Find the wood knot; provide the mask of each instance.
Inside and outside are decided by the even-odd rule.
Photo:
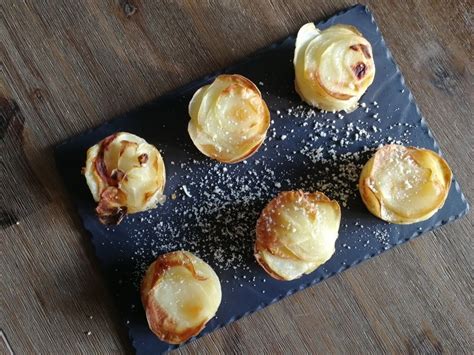
[[[424,324],[422,326],[421,332],[415,334],[412,338],[405,341],[406,349],[409,354],[425,353],[434,354],[444,354],[444,349],[442,343],[434,333],[432,329],[428,325]]]
[[[3,140],[8,130],[11,130],[11,133],[16,137],[21,139],[24,126],[24,118],[22,114],[21,116],[20,110],[16,102],[12,99],[0,96],[0,138]]]
[[[445,92],[450,95],[454,95],[457,86],[457,82],[456,77],[447,67],[437,61],[433,60],[434,64],[433,67],[433,71],[432,82],[435,87]]]
[[[41,89],[39,88],[35,88],[32,92],[31,94],[32,98],[39,100],[42,100],[43,99],[43,95]]]
[[[137,7],[133,5],[133,4],[126,0],[124,1],[123,2],[123,10],[126,17],[129,18],[135,14],[137,10]]]

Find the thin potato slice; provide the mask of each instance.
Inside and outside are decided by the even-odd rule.
[[[264,269],[265,271],[273,277],[280,280],[292,280],[296,279],[300,277],[304,274],[308,274],[315,270],[318,266],[318,264],[313,262],[307,262],[299,260],[284,258],[280,256],[276,256],[265,250],[255,255],[259,263]]]
[[[325,262],[331,257],[334,252],[334,243],[331,242],[337,237],[340,221],[340,209],[335,201],[326,203],[322,201],[318,201],[316,205],[316,219],[311,221],[311,225],[301,234],[295,233],[291,234],[291,238],[283,243],[295,256],[302,260],[311,261],[315,261],[321,264]],[[319,259],[315,260],[315,255],[319,255]],[[300,236],[307,234],[304,238]]]
[[[339,205],[320,192],[308,193],[301,191],[290,191],[281,193],[268,203],[257,222],[256,232],[257,236],[255,247],[255,258],[270,275],[278,279],[291,280],[299,277],[303,274],[311,272],[328,260],[335,253],[335,242],[338,236],[341,214]]]
[[[447,197],[450,187],[452,176],[451,170],[445,161],[437,154],[429,150],[397,145],[386,145],[377,151],[373,157],[367,162],[362,171],[359,182],[359,188],[362,199],[371,213],[388,222],[402,224],[414,223],[428,219],[442,207]]]
[[[296,90],[303,100],[311,105],[327,111],[339,111],[344,110],[349,112],[356,108],[358,101],[374,80],[375,70],[371,45],[355,27],[346,25],[334,25],[323,31],[318,30],[312,22],[301,27],[297,36],[294,55],[295,83]]]
[[[201,88],[195,93],[189,104],[189,114],[191,119],[188,125],[188,132],[195,146],[205,155],[224,163],[235,163],[245,159],[256,152],[265,139],[270,122],[270,114],[258,88],[248,79],[242,76],[234,74],[235,75],[220,75],[212,83]]]

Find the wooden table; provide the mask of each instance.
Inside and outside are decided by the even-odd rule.
[[[52,5],[42,1],[4,0],[0,2],[0,42],[1,172],[1,331],[0,354],[11,350],[18,354],[33,353],[120,353],[132,351],[101,274],[89,241],[55,168],[52,151],[54,145],[69,137],[99,124],[203,75],[234,62],[258,49],[295,32],[304,22],[325,18],[350,5],[349,1],[278,0],[270,1],[150,1],[142,0],[74,1],[58,0]],[[389,352],[472,353],[474,341],[472,297],[473,289],[473,213],[463,219],[386,253],[342,274],[232,324],[183,348],[182,353],[207,352],[280,353],[301,352],[336,353]],[[473,201],[473,147],[472,5],[467,1],[398,1],[367,1],[387,42],[468,199]]]

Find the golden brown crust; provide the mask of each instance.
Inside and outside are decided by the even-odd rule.
[[[207,280],[207,276],[201,275],[197,272],[189,255],[182,251],[176,251],[174,252],[166,253],[157,258],[148,269],[142,283],[141,289],[142,291],[142,301],[144,304],[147,302],[148,292],[156,283],[169,268],[177,266],[183,266],[191,273],[192,277],[199,281]]]
[[[254,248],[254,255],[257,261],[269,275],[279,280],[291,280],[299,277],[303,274],[311,272],[330,258],[334,251],[334,244],[337,237],[340,220],[340,208],[336,201],[331,200],[321,192],[307,193],[299,190],[282,192],[267,204],[263,210],[257,222],[256,229],[256,240]]]
[[[409,224],[418,222],[428,219],[442,207],[448,195],[452,178],[452,173],[446,161],[430,150],[408,147],[392,144],[380,148],[366,164],[362,170],[359,180],[359,189],[362,200],[371,213],[387,222],[399,224]],[[401,196],[398,200],[395,196]]]
[[[179,344],[198,334],[215,313],[220,303],[221,293],[219,281],[213,270],[200,259],[188,252],[182,251],[176,251],[159,256],[149,267],[142,281],[140,293],[150,330],[162,340],[174,344]],[[193,288],[184,291],[178,289],[171,293],[172,301],[161,295],[160,287],[171,288],[179,284],[185,289],[193,282],[200,285],[198,289],[207,291],[206,297],[213,297],[201,302],[183,302],[180,298],[181,292],[186,293]],[[170,276],[170,272],[182,268],[187,269],[187,274],[176,279],[177,276]]]
[[[176,331],[176,321],[171,317],[169,315],[164,308],[163,308],[152,299],[145,307],[146,317],[150,328],[154,334],[162,340],[171,344],[179,344],[184,342],[194,336],[200,333],[207,323],[206,319],[196,326],[180,331]]]
[[[276,273],[270,268],[262,257],[260,253],[261,251],[262,250],[257,247],[257,244],[255,244],[254,249],[254,255],[257,262],[265,271],[268,274],[275,279],[281,281],[286,281],[285,279]]]
[[[110,225],[115,224],[113,225],[119,224],[126,214],[127,212],[126,202],[126,198],[122,192],[117,188],[113,186],[109,186],[102,191],[98,205],[96,208],[96,212],[98,216],[101,223]]]
[[[372,168],[374,159],[372,157],[366,164],[363,168],[359,180],[359,190],[363,201],[368,209],[372,214],[377,215],[378,211],[380,211],[381,206],[379,200],[375,196],[369,186],[373,185],[373,181],[369,176]]]
[[[198,89],[189,104],[189,112],[191,119],[188,126],[188,131],[195,146],[205,155],[224,163],[235,163],[243,160],[255,153],[264,141],[270,122],[270,113],[257,86],[248,79],[240,75],[235,74],[231,75],[220,75],[211,84]]]

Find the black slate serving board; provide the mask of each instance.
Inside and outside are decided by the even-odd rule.
[[[316,25],[323,29],[337,23],[351,24],[357,27],[372,44],[376,68],[375,80],[361,100],[364,106],[349,114],[320,113],[303,104],[294,91],[294,78],[292,61],[295,37],[290,37],[263,50],[236,65],[203,78],[92,130],[70,139],[56,147],[57,166],[76,204],[84,225],[89,232],[106,279],[112,289],[137,353],[142,354],[164,352],[175,347],[162,342],[149,331],[139,298],[138,285],[145,269],[158,255],[171,250],[186,249],[198,254],[215,269],[221,279],[223,299],[216,317],[210,321],[200,336],[262,308],[299,290],[306,288],[395,246],[456,219],[468,212],[468,205],[456,181],[452,185],[445,206],[428,221],[404,226],[387,224],[371,215],[364,207],[357,192],[356,183],[360,168],[379,144],[397,142],[440,151],[420,113],[368,9],[358,4]],[[252,253],[255,223],[263,206],[280,191],[299,188],[309,191],[319,189],[343,203],[341,228],[334,256],[324,265],[311,274],[290,282],[278,282],[267,276],[254,260]],[[95,204],[81,173],[87,148],[116,131],[126,131],[137,134],[158,147],[163,154],[167,171],[166,203],[151,211],[127,217],[118,227],[105,227],[99,223],[94,213]],[[187,132],[187,104],[197,88],[209,82],[219,73],[239,73],[249,78],[258,85],[271,111],[272,123],[267,140],[258,152],[245,162],[232,165],[219,164],[200,154],[189,139]]]

